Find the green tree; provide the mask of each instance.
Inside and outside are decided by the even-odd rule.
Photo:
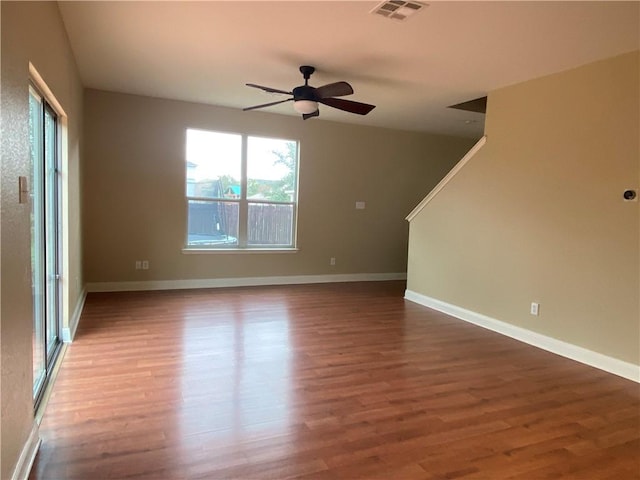
[[[287,169],[287,174],[274,185],[273,192],[270,199],[277,201],[291,201],[291,194],[295,189],[297,154],[297,142],[286,142],[286,150],[272,150],[272,152],[277,158],[274,162],[275,165],[284,165]]]
[[[247,182],[247,197],[250,198],[260,193],[260,182],[254,179],[248,179]]]

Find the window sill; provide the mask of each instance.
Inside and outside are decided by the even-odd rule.
[[[217,248],[219,249],[211,248],[186,248],[186,247],[181,249],[183,254],[263,254],[286,253],[296,253],[300,250],[297,248]]]

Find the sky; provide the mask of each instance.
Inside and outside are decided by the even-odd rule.
[[[189,175],[197,181],[217,178],[223,175],[229,175],[240,180],[241,156],[241,135],[193,129],[187,129],[186,160],[198,165]],[[264,180],[279,180],[288,174],[286,166],[273,164],[278,157],[271,152],[275,150],[286,151],[286,143],[292,140],[287,140],[257,137],[248,137],[248,178]]]

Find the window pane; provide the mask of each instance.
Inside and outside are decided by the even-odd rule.
[[[58,231],[58,206],[57,175],[56,170],[57,162],[56,118],[54,113],[45,107],[44,116],[44,129],[45,145],[44,168],[45,176],[44,180],[45,222],[45,270],[46,274],[45,293],[47,307],[46,322],[46,341],[47,355],[52,355],[58,341],[58,263],[57,241]]]
[[[210,245],[222,246],[226,245],[233,246],[237,246],[238,242],[238,224],[239,204],[235,202],[207,201],[202,201],[188,200],[188,235],[187,244],[190,246],[212,246]]]
[[[200,130],[188,129],[187,133],[186,192],[188,197],[198,197],[222,199],[238,199],[241,195],[241,135],[204,131]]]
[[[296,202],[297,142],[288,140],[253,137],[249,137],[247,148],[247,199],[252,200],[264,200],[274,202]]]
[[[255,245],[284,246],[293,246],[293,205],[289,204],[276,204],[248,203],[248,245]]]

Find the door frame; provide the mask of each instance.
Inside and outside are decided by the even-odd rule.
[[[47,356],[47,377],[34,400],[34,406],[36,413],[40,412],[45,405],[52,383],[52,379],[55,375],[63,354],[64,343],[70,341],[69,334],[69,267],[68,244],[69,233],[68,214],[68,116],[55,96],[32,63],[29,63],[29,85],[42,99],[56,115],[57,192],[57,236],[56,241],[57,271],[58,275],[57,284],[57,338],[55,352]]]

